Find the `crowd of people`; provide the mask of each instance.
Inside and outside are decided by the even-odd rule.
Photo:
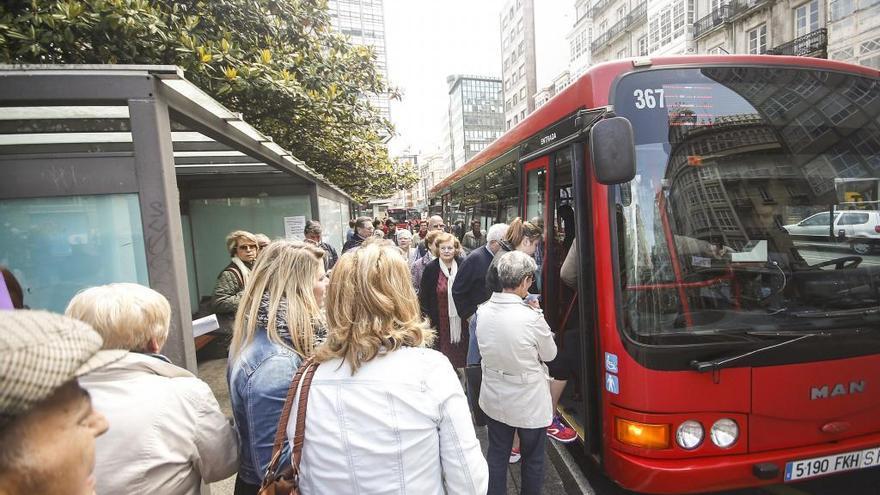
[[[303,241],[274,240],[242,230],[228,234],[225,245],[231,262],[220,272],[211,305],[231,325],[227,377],[233,418],[227,420],[207,384],[161,355],[171,321],[171,306],[159,292],[137,284],[119,283],[85,289],[71,300],[64,316],[18,308],[0,313],[0,494],[54,492],[53,486],[74,493],[143,493],[198,494],[201,485],[236,475],[235,494],[258,494],[274,455],[285,465],[297,465],[301,493],[397,492],[498,494],[507,492],[507,465],[521,460],[522,494],[540,493],[544,475],[544,452],[547,436],[563,442],[573,441],[577,434],[555,414],[556,402],[573,365],[560,355],[535,293],[542,270],[535,258],[544,240],[541,225],[518,218],[482,230],[479,221],[451,233],[440,216],[432,216],[407,228],[362,217],[352,220],[341,255],[323,239],[319,221],[306,222]],[[489,454],[482,454],[473,422],[477,414],[487,417]],[[468,398],[463,382],[466,367],[479,367],[481,385]],[[290,386],[297,369],[316,365],[309,387]],[[65,445],[78,446],[75,453],[52,452]],[[276,433],[288,435],[279,450]],[[13,295],[21,308],[21,287]],[[295,419],[305,416],[299,432]]]

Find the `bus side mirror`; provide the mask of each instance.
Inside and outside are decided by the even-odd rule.
[[[590,151],[598,182],[605,185],[612,185],[625,183],[631,181],[635,176],[635,169],[636,163],[633,131],[631,123],[624,117],[613,117],[599,121],[593,126],[590,133]]]

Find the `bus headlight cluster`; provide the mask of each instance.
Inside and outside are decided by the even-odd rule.
[[[720,448],[729,448],[736,442],[739,436],[739,428],[737,423],[733,419],[724,418],[715,421],[710,430],[709,435],[713,444]],[[679,446],[686,450],[692,450],[700,446],[704,439],[705,433],[702,424],[694,420],[687,420],[680,424],[676,431],[676,441]]]
[[[704,430],[702,426],[699,422],[692,420],[688,420],[680,424],[676,432],[676,441],[681,448],[688,450],[694,449],[702,443],[704,436]]]
[[[720,448],[727,448],[734,444],[737,440],[739,435],[739,429],[737,423],[730,419],[725,418],[719,420],[714,423],[710,430],[710,436],[713,443]]]

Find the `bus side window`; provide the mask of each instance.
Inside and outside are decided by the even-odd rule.
[[[622,204],[615,204],[615,213],[617,225],[617,240],[619,267],[621,288],[625,289],[627,285],[628,275],[626,251],[625,226],[625,218]]]

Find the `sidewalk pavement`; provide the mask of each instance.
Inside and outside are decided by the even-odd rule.
[[[226,359],[214,359],[200,362],[198,367],[199,377],[211,387],[224,413],[228,416],[232,416],[226,377]],[[547,452],[549,453],[545,457],[545,480],[542,493],[548,495],[563,495],[568,493],[556,468],[549,456],[554,449],[553,440],[548,439]],[[210,494],[215,495],[233,495],[234,489],[235,475],[227,479],[210,485]],[[508,494],[518,494],[520,483],[520,463],[510,465],[508,480]],[[486,427],[477,427],[476,432],[481,444],[484,455],[486,455],[488,443]]]

